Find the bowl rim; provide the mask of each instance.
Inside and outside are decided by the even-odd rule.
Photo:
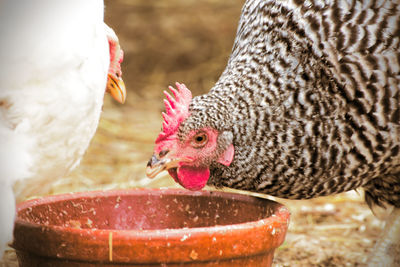
[[[99,190],[52,195],[28,200],[17,204],[17,214],[30,207],[54,202],[85,198],[107,197],[129,195],[179,195],[228,197],[247,202],[260,202],[273,203],[275,212],[271,216],[257,220],[228,225],[220,225],[200,227],[167,229],[150,229],[146,230],[132,229],[126,230],[64,227],[57,225],[45,225],[26,221],[17,216],[15,223],[13,247],[18,250],[34,252],[40,256],[66,258],[76,260],[88,260],[84,253],[77,254],[69,249],[56,252],[51,249],[60,245],[67,234],[75,240],[79,238],[83,240],[88,252],[109,242],[111,237],[114,251],[119,250],[118,256],[110,257],[110,255],[96,255],[96,260],[103,262],[131,262],[128,256],[132,254],[129,250],[139,250],[144,247],[146,251],[142,251],[141,259],[135,261],[135,263],[154,263],[154,254],[160,253],[160,248],[168,250],[165,257],[160,257],[156,262],[176,262],[193,261],[192,257],[181,259],[174,256],[173,250],[187,251],[192,250],[199,251],[197,243],[221,248],[229,246],[228,242],[236,242],[245,244],[245,252],[232,248],[224,251],[224,257],[241,257],[243,253],[255,255],[275,249],[283,242],[289,222],[290,213],[283,204],[269,199],[256,196],[237,193],[207,190],[195,191],[189,191],[184,189],[168,188],[133,188],[127,189]],[[216,251],[196,255],[196,260],[211,260],[222,257]],[[49,249],[42,246],[49,234],[55,236],[54,244],[49,244]],[[25,244],[19,239],[30,240],[37,237],[39,235],[39,240]],[[26,237],[21,237],[21,230],[29,231]],[[162,244],[169,243],[170,247],[165,248]],[[256,237],[262,241],[259,242],[253,239]]]

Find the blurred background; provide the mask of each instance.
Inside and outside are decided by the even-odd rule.
[[[146,164],[152,153],[154,141],[161,128],[163,105],[163,90],[177,81],[185,83],[194,95],[206,93],[214,84],[223,70],[228,59],[232,47],[241,10],[244,0],[106,0],[105,22],[116,31],[125,54],[122,66],[123,76],[128,92],[127,103],[121,105],[112,100],[109,95],[105,95],[105,102],[99,128],[80,166],[68,176],[51,184],[49,190],[34,193],[32,197],[76,191],[144,187],[178,187],[169,176],[165,174],[149,180],[145,175]],[[362,192],[355,191],[335,196],[303,201],[292,201],[273,198],[287,205],[291,213],[291,221],[286,241],[275,254],[274,266],[365,266],[366,257],[383,225],[376,219],[363,201]],[[15,254],[11,250],[7,252],[3,266],[16,266]],[[24,195],[24,185],[16,184],[16,191]]]

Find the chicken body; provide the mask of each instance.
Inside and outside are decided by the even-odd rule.
[[[177,182],[190,189],[199,189],[200,181],[194,186],[180,169],[191,167],[191,173],[209,171],[201,179],[208,179],[206,183],[219,187],[223,186],[268,194],[284,198],[303,199],[343,192],[361,187],[365,189],[366,202],[370,205],[390,205],[395,207],[392,220],[397,221],[397,237],[391,242],[399,247],[400,171],[400,6],[397,1],[310,1],[248,0],[244,5],[234,45],[227,67],[214,87],[205,95],[194,97],[188,107],[188,113],[174,134],[156,141],[155,155],[149,163],[149,170],[164,164]],[[207,136],[217,135],[215,139],[207,137],[206,140],[216,140],[214,152],[204,151],[212,146],[196,144],[197,140],[187,141],[202,132]],[[195,144],[201,159],[180,152],[185,144]],[[229,145],[233,145],[234,155],[232,160],[223,165],[218,158],[228,155]],[[400,248],[396,252],[387,253],[392,255],[399,254]]]
[[[15,201],[12,188],[15,181],[25,179],[25,197],[37,192],[45,192],[50,182],[64,176],[78,164],[97,128],[102,107],[110,64],[110,53],[107,35],[109,31],[103,20],[104,6],[103,1],[92,0],[84,1],[64,1],[41,0],[37,1],[4,1],[0,10],[0,35],[3,43],[0,52],[0,171],[0,255],[7,242],[11,241],[15,209]]]
[[[225,71],[209,94],[194,98],[190,106],[191,115],[181,126],[183,132],[209,126],[218,130],[232,132],[235,156],[231,166],[222,168],[219,164],[212,166],[209,183],[224,186],[265,193],[281,197],[297,199],[308,198],[347,191],[362,186],[366,189],[368,202],[378,204],[386,202],[400,207],[400,16],[400,8],[395,2],[385,1],[380,8],[372,9],[365,3],[353,1],[353,6],[346,1],[324,3],[316,1],[314,5],[282,1],[248,1],[243,10],[238,32],[232,54]]]

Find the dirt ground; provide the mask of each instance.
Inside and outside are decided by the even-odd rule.
[[[105,96],[105,104],[99,128],[80,166],[68,176],[56,181],[49,181],[49,187],[43,191],[30,192],[29,197],[75,191],[102,189],[145,187],[177,187],[169,176],[163,175],[151,180],[144,175],[146,163],[152,153],[153,143],[160,130],[163,90],[175,81],[184,82],[196,95],[207,92],[215,82],[224,68],[232,46],[243,0],[161,0],[157,1],[135,0],[106,0],[106,22],[116,31],[126,55],[123,67],[123,76],[128,89],[128,99],[126,104],[122,106],[112,101],[109,96]],[[355,191],[335,196],[302,201],[294,201],[275,199],[285,204],[291,212],[291,220],[286,240],[275,253],[274,266],[365,266],[368,254],[378,236],[383,223],[375,217],[363,201],[362,191]],[[3,260],[2,266],[17,266],[15,254],[11,248]],[[26,190],[23,184],[18,184],[15,191],[23,197]]]

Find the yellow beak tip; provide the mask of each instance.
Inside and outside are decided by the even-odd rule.
[[[126,88],[124,83],[122,79],[110,74],[108,74],[108,78],[106,91],[110,93],[113,98],[117,101],[122,104],[124,104],[126,100]]]

